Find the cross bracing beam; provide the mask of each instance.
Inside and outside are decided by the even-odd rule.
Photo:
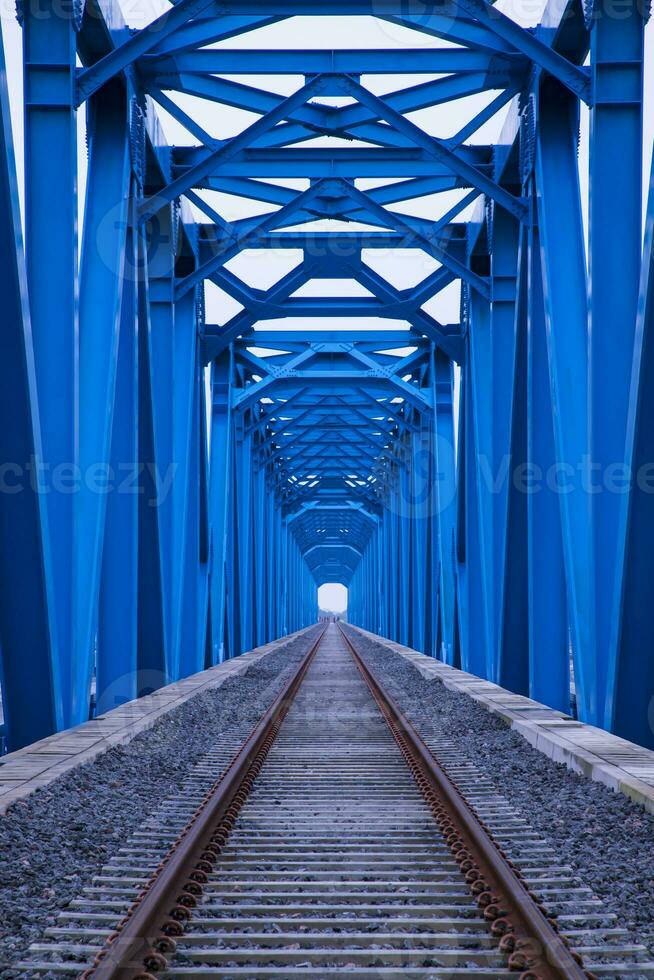
[[[145,56],[140,63],[143,71],[156,77],[158,73],[169,73],[211,75],[281,75],[398,74],[439,74],[487,71],[492,69],[509,70],[515,65],[524,65],[524,59],[520,55],[496,54],[466,49],[405,48],[400,50],[308,50],[250,51],[221,49],[184,52],[171,57]]]
[[[455,279],[454,273],[444,268],[422,281],[418,290],[398,291],[361,261],[344,263],[332,262],[324,266],[316,262],[315,258],[291,272],[284,283],[279,283],[267,292],[254,292],[230,273],[216,272],[209,278],[244,305],[245,311],[234,317],[234,325],[228,323],[222,327],[205,325],[205,337],[231,338],[235,328],[241,332],[245,321],[269,320],[291,316],[377,316],[407,320],[420,335],[439,338],[440,345],[456,338],[419,307],[426,301],[432,298]],[[312,299],[289,298],[288,293],[313,278],[321,277],[354,279],[374,293],[375,298],[319,297]]]
[[[317,147],[259,147],[255,145],[218,156],[219,150],[232,146],[230,140],[216,150],[216,155],[203,153],[194,147],[176,149],[174,156],[175,168],[180,177],[166,189],[163,198],[168,201],[194,187],[212,187],[211,179],[222,177],[292,178],[302,177],[321,178],[328,174],[343,178],[449,177],[453,175],[453,166],[464,173],[454,173],[461,186],[472,186],[481,177],[468,167],[474,165],[468,161],[490,162],[489,147],[462,147],[460,154],[447,154],[447,159],[435,165],[431,152],[402,140],[398,146],[341,148]],[[281,114],[284,108],[278,108],[274,113]]]
[[[382,465],[383,460],[389,458],[381,451],[380,442],[373,443],[368,450],[363,441],[352,440],[346,448],[334,440],[330,441],[323,435],[320,446],[316,448],[315,438],[307,442],[294,452],[289,452],[287,448],[274,444],[279,451],[282,469],[282,475],[292,473],[302,467],[315,478],[322,475],[338,475],[345,469],[356,469],[361,466],[374,468],[376,464]],[[375,469],[375,474],[379,477],[379,471]]]
[[[238,135],[214,150],[204,153],[198,162],[150,198],[146,198],[140,208],[141,219],[146,219],[159,211],[166,203],[175,199],[197,185],[197,181],[210,172],[218,169],[235,156],[245,147],[252,146],[260,134],[267,132],[282,120],[291,116],[296,108],[304,104],[315,94],[323,90],[327,84],[321,75],[304,84],[301,89],[289,96]]]
[[[479,196],[477,192],[469,192],[438,221],[417,221],[408,216],[403,225],[404,231],[351,232],[333,233],[316,231],[300,233],[273,228],[269,231],[264,229],[256,238],[249,239],[252,249],[303,250],[309,258],[329,260],[329,264],[324,263],[314,270],[314,276],[322,274],[323,278],[335,278],[334,272],[338,271],[340,277],[351,278],[343,273],[354,264],[360,269],[362,265],[361,250],[382,249],[421,248],[421,243],[416,237],[417,233],[428,236],[429,240],[445,254],[450,254],[452,263],[457,261],[457,252],[464,251],[465,241],[461,236],[462,224],[449,220],[471,204]],[[222,229],[206,224],[200,243],[201,256],[208,262],[220,250],[222,241],[238,237],[244,227],[240,225]],[[254,222],[248,221],[243,230],[253,229]],[[384,218],[386,226],[392,222],[393,218]],[[206,273],[211,276],[217,270],[212,266],[213,271]],[[217,267],[222,272],[224,262]],[[365,264],[365,271],[369,271],[369,265]]]
[[[431,175],[426,177],[418,177],[380,186],[368,191],[368,196],[377,203],[387,205],[443,191],[456,189],[457,183],[453,176],[433,176],[433,167]],[[291,202],[296,196],[296,192],[286,187],[270,183],[263,179],[258,180],[246,177],[220,177],[211,179],[211,189],[247,199],[280,206]],[[201,210],[207,207],[206,202],[189,192],[187,197],[197,203]],[[490,166],[491,156],[487,149],[481,153],[481,162]],[[319,193],[316,197],[316,206],[327,207],[327,199],[323,200]],[[205,211],[211,219],[215,221],[215,212]],[[480,160],[479,152],[473,159]],[[453,139],[451,142],[455,147],[458,143]],[[285,227],[282,220],[278,228]],[[180,155],[187,151],[178,149]]]
[[[426,109],[487,90],[509,89],[524,82],[526,66],[518,61],[497,65],[492,63],[484,70],[453,74],[389,93],[384,98],[385,103],[395,110],[405,113]],[[247,111],[266,112],[278,105],[282,98],[264,90],[229,79],[204,75],[191,75],[180,72],[157,72],[146,78],[145,85],[150,95],[167,91],[176,91]],[[301,138],[312,138],[318,128],[330,135],[342,136],[352,132],[357,136],[359,128],[378,120],[378,114],[361,105],[337,107],[314,103],[297,110],[294,115],[296,131]],[[290,123],[276,127],[278,132],[262,136],[263,145],[275,145],[295,142],[295,136],[290,131]],[[365,138],[370,138],[370,130],[365,130]],[[187,114],[183,113],[188,121],[195,123]]]
[[[387,403],[383,405],[384,415],[372,414],[381,410],[378,401],[359,392],[361,398],[353,404],[353,397],[348,398],[347,404],[343,399],[332,394],[322,397],[303,409],[296,415],[284,416],[283,422],[275,412],[265,412],[261,406],[249,428],[253,431],[265,430],[279,452],[287,446],[286,439],[304,439],[309,429],[309,440],[314,439],[316,426],[328,433],[342,431],[343,427],[348,427],[350,441],[354,441],[372,451],[375,459],[379,454],[379,442],[382,438],[386,441],[401,432],[415,431],[419,426],[397,414],[389,414]]]
[[[300,426],[313,412],[324,416],[325,425],[330,426],[329,412],[337,411],[353,417],[353,425],[360,418],[366,426],[378,421],[383,429],[386,421],[405,424],[407,428],[411,428],[411,418],[406,417],[408,405],[412,411],[429,409],[432,400],[421,398],[416,382],[412,386],[412,399],[406,399],[404,389],[398,389],[387,373],[380,371],[375,384],[359,372],[354,373],[352,384],[333,385],[323,384],[318,392],[318,386],[303,384],[299,374],[298,383],[293,390],[266,400],[266,395],[256,407],[256,421],[263,418],[276,424],[277,431],[282,432],[290,427],[290,421]],[[299,409],[302,413],[299,417],[295,414]]]
[[[597,1],[585,22],[575,4],[548,4],[539,25],[527,31],[484,0],[451,0],[416,11],[403,0],[335,0],[331,17],[372,16],[390,26],[388,46],[358,48],[349,20],[342,23],[348,45],[262,48],[268,27],[282,33],[294,15],[326,16],[318,0],[181,1],[143,30],[129,31],[112,0],[88,0],[84,15],[56,18],[56,30],[25,10],[25,257],[21,251],[8,108],[3,100],[3,258],[9,325],[3,369],[4,461],[44,460],[47,492],[0,496],[2,684],[11,745],[17,745],[313,621],[317,584],[337,580],[349,585],[351,620],[568,712],[572,658],[578,717],[651,743],[652,672],[643,664],[640,638],[651,635],[645,585],[654,517],[641,481],[653,449],[646,435],[652,228],[642,245],[640,183],[643,154],[643,10],[631,0],[619,22]],[[89,166],[80,264],[76,259],[76,107],[88,102]],[[581,101],[591,105],[588,261],[577,134]],[[599,493],[618,465],[639,469],[622,493]],[[24,586],[34,598],[29,630],[18,628]],[[83,476],[78,494],[61,491],[61,472]],[[523,468],[544,478],[538,494],[519,482]],[[116,476],[126,464],[135,493],[118,492]],[[28,546],[17,565],[10,545],[18,533]],[[413,32],[414,43],[395,44],[394,25]],[[172,119],[181,138],[169,146],[162,133]],[[445,105],[454,122],[446,133],[437,110]],[[97,705],[90,704],[91,676],[96,675]],[[88,474],[105,474],[102,494]]]
[[[356,98],[364,105],[371,109],[375,109],[388,124],[400,133],[406,136],[409,141],[425,150],[427,154],[459,176],[467,184],[486,194],[491,200],[496,201],[521,220],[527,217],[528,205],[516,198],[482,172],[462,159],[460,155],[429,135],[399,112],[386,104],[354,79],[349,79],[344,88],[346,92]]]

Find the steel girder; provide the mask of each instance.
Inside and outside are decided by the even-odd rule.
[[[578,717],[654,745],[654,618],[649,598],[654,532],[650,392],[654,188],[643,246],[641,227],[643,10],[631,0],[617,19],[603,2],[548,6],[537,29],[524,30],[484,0],[449,0],[430,9],[397,0],[340,0],[328,9],[331,16],[368,16],[415,33],[416,45],[360,50],[261,50],[255,32],[298,15],[325,15],[317,0],[236,0],[225,14],[209,0],[181,0],[145,30],[129,31],[112,0],[87,0],[63,16],[22,9],[25,65],[25,249],[23,253],[9,112],[3,66],[0,188],[5,316],[1,396],[0,615],[3,702],[10,746],[21,745],[316,620],[318,585],[335,580],[348,586],[351,621],[568,712],[573,677]],[[589,227],[586,257],[577,145],[580,101],[590,105]],[[77,111],[86,111],[89,158],[80,263],[77,236]],[[398,287],[377,270],[382,250],[423,256],[411,287]],[[444,103],[462,109],[456,132],[440,137],[419,124]],[[212,125],[223,106],[249,114],[239,133],[224,139]],[[460,318],[437,318],[434,299],[455,282],[461,293]],[[289,258],[285,273],[268,286],[260,275],[273,251]],[[508,112],[500,137],[489,146],[475,136],[501,110]],[[160,109],[189,133],[179,146],[165,142]],[[237,197],[261,213],[228,221],[223,204]],[[236,313],[206,316],[205,284]],[[484,105],[473,114],[466,101],[487,92]],[[382,97],[373,76],[394,76]],[[283,96],[274,78],[296,76]],[[249,249],[251,274],[234,261]]]

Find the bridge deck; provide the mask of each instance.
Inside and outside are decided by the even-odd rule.
[[[518,695],[472,674],[450,667],[415,650],[365,631],[359,631],[415,665],[424,677],[440,681],[449,689],[465,694],[501,718],[535,748],[550,758],[589,778],[625,795],[654,814],[654,752],[592,726],[585,724],[526,697]],[[282,638],[189,678],[164,687],[150,695],[104,713],[102,717],[45,739],[33,745],[5,756],[0,767],[0,814],[5,812],[16,800],[24,798],[75,767],[86,764],[115,745],[125,743],[152,726],[163,716],[197,695],[220,686],[230,677],[244,673],[250,665],[288,642],[288,638]]]

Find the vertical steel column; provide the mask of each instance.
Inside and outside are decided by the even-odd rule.
[[[263,576],[262,591],[262,607],[260,611],[261,620],[260,627],[260,634],[264,643],[268,641],[271,626],[270,605],[270,596],[274,587],[271,550],[273,534],[273,512],[274,496],[269,493],[266,469],[262,461],[261,467],[260,482],[262,524],[265,529],[262,551]]]
[[[399,468],[397,490],[398,519],[397,523],[398,529],[398,634],[397,641],[404,645],[408,645],[410,641],[410,631],[412,607],[411,601],[410,562],[410,526],[411,522],[410,481],[409,465],[407,459],[408,451],[404,440],[401,447],[402,456]]]
[[[46,501],[30,481],[27,465],[41,454],[37,391],[14,153],[2,39],[0,35],[0,282],[2,286],[3,321],[0,357],[0,458],[2,462],[0,488],[0,642],[2,649],[0,676],[4,715],[10,752],[50,734],[63,725],[62,683],[55,631],[55,613]]]
[[[631,493],[622,496],[622,508],[618,533],[618,559],[616,565],[616,584],[617,598],[609,654],[605,724],[621,736],[654,749],[654,658],[650,655],[654,645],[654,611],[651,599],[651,584],[654,573],[654,429],[651,422],[654,415],[654,165],[650,179],[645,238],[627,431],[627,460],[632,476]]]
[[[382,512],[382,525],[384,541],[383,545],[385,560],[386,590],[386,625],[385,636],[391,639],[395,639],[396,619],[396,609],[397,605],[395,591],[395,579],[396,567],[394,563],[394,553],[391,514],[386,503]]]
[[[511,480],[511,428],[516,361],[516,289],[519,223],[507,210],[494,204],[492,211],[490,268],[491,298],[491,388],[490,397],[492,417],[492,475],[493,483],[492,500],[493,522],[492,545],[493,557],[490,590],[492,598],[494,628],[491,678],[499,683],[502,643],[503,586],[507,544],[506,538],[509,488]],[[507,678],[513,683],[517,682],[523,693],[527,692],[526,671],[524,677]]]
[[[154,439],[154,455],[150,464],[155,482],[160,486],[166,485],[175,469],[175,391],[176,377],[175,268],[178,228],[178,214],[176,204],[164,205],[148,222],[148,269],[150,320],[150,378]],[[167,671],[171,678],[176,678],[177,658],[174,635],[176,610],[173,598],[174,529],[174,494],[166,492],[157,503],[157,511],[163,598],[163,624],[166,640]],[[186,363],[179,368],[185,372],[190,367]]]
[[[364,623],[365,607],[365,583],[362,570],[359,566],[356,573],[357,577],[356,593],[357,597],[356,614],[357,617],[356,622],[363,627]]]
[[[461,466],[459,476],[461,514],[457,529],[459,568],[458,578],[461,591],[458,603],[461,616],[462,634],[461,660],[463,669],[485,678],[488,664],[487,647],[488,634],[484,587],[484,567],[482,563],[480,536],[480,523],[478,453],[476,438],[476,425],[472,403],[474,398],[470,349],[471,343],[469,339],[466,352],[465,368],[462,372],[462,425],[459,430]]]
[[[496,625],[494,542],[494,497],[497,474],[493,470],[493,448],[492,432],[494,392],[492,382],[492,359],[490,305],[486,299],[475,291],[470,290],[470,368],[466,376],[469,393],[468,403],[472,428],[468,442],[469,453],[468,458],[467,479],[475,489],[478,512],[476,522],[478,530],[477,547],[467,553],[467,561],[477,567],[473,573],[480,592],[482,617],[475,629],[482,627],[485,632],[483,637],[472,631],[470,638],[471,645],[484,650],[485,662],[477,661],[479,669],[474,672],[494,681]]]
[[[382,629],[381,616],[382,604],[384,600],[383,594],[380,541],[377,529],[375,528],[372,533],[369,542],[369,547],[373,553],[375,572],[371,584],[373,603],[373,631],[379,634]]]
[[[199,591],[200,537],[200,469],[201,453],[200,424],[206,424],[200,413],[201,400],[200,390],[203,380],[199,360],[194,357],[194,369],[191,381],[190,428],[187,432],[189,457],[186,463],[186,473],[180,473],[174,490],[185,498],[183,504],[177,499],[174,504],[184,511],[185,533],[182,538],[184,551],[174,555],[174,572],[181,570],[182,577],[179,583],[179,600],[180,606],[176,628],[178,676],[186,677],[198,672],[204,668],[206,631],[198,631],[198,621],[200,614]],[[181,324],[178,309],[177,328],[191,326],[195,336],[195,303],[191,302],[191,311],[184,310]],[[183,393],[177,389],[181,399],[176,408],[176,416],[184,403]],[[179,365],[180,370],[185,366],[183,360]]]
[[[269,625],[268,641],[274,639],[280,635],[279,616],[279,608],[280,592],[282,587],[279,574],[279,555],[281,547],[280,535],[281,519],[281,509],[278,504],[272,487],[268,487],[267,494],[269,503],[271,535],[269,547],[270,588],[268,593],[269,609],[268,619]]]
[[[429,583],[427,571],[427,517],[429,510],[431,495],[431,471],[428,435],[422,422],[419,431],[411,434],[411,467],[409,475],[411,518],[411,569],[409,599],[411,614],[410,646],[425,653],[426,617],[430,608],[428,595]]]
[[[361,574],[360,569],[361,563],[358,564],[348,585],[348,621],[356,625],[361,626],[361,619],[359,611],[359,582]]]
[[[239,604],[238,609],[240,620],[240,642],[234,653],[239,654],[249,650],[253,647],[254,586],[253,564],[254,560],[253,519],[253,467],[252,434],[244,428],[244,421],[241,416],[237,421],[237,431],[235,443],[236,459],[234,477],[236,481],[235,493],[237,506],[236,527],[236,535],[238,555]]]
[[[193,593],[192,604],[197,603],[197,565],[199,561],[199,522],[200,488],[199,473],[200,447],[198,421],[200,396],[198,370],[196,294],[191,290],[176,303],[174,314],[173,353],[175,365],[174,385],[170,393],[173,410],[172,482],[169,491],[172,497],[172,521],[171,576],[172,595],[171,624],[171,671],[174,678],[187,676],[182,665],[182,657],[191,658],[191,663],[195,663],[192,654],[196,644],[191,641],[191,649],[183,650],[182,637],[184,611],[187,604],[185,594],[189,588]],[[189,548],[197,557],[191,572]],[[184,644],[189,644],[189,627],[187,623]],[[195,534],[195,542],[186,540]]]
[[[265,473],[262,466],[257,463],[254,475],[254,539],[255,559],[254,568],[255,572],[254,639],[254,644],[258,646],[265,643],[266,626],[267,591],[269,587],[266,565],[266,547],[270,530],[266,518],[267,514],[265,484]]]
[[[138,445],[138,350],[137,279],[138,273],[137,236],[132,213],[126,235],[124,275],[122,285],[121,317],[117,356],[110,457],[112,473],[116,478],[115,490],[109,494],[106,509],[99,602],[96,691],[97,712],[101,713],[136,697],[138,692],[137,622],[138,610],[138,516],[139,512]],[[120,608],[122,615],[116,616],[116,608]]]
[[[278,629],[278,635],[286,635],[288,631],[287,600],[288,587],[287,572],[287,543],[288,523],[284,514],[280,512],[279,535],[279,539],[278,572],[280,585],[279,589],[278,608],[279,612]]]
[[[195,292],[191,291],[175,304],[175,350],[176,372],[174,392],[174,477],[172,486],[174,519],[173,528],[173,634],[174,652],[172,657],[178,677],[185,677],[202,669],[205,657],[206,631],[202,631],[201,643],[198,634],[197,622],[200,615],[199,569],[201,554],[201,474],[203,442],[199,426],[206,426],[206,415],[202,415],[204,380],[197,342],[197,312]]]
[[[466,563],[469,537],[467,507],[468,502],[467,479],[468,434],[466,425],[467,413],[467,368],[469,353],[469,342],[467,340],[464,359],[461,369],[459,390],[457,457],[455,552],[456,560],[455,602],[455,638],[458,642],[458,650],[455,645],[455,661],[454,666],[463,667],[466,659],[469,641],[468,603],[469,593],[468,569]]]
[[[138,413],[139,483],[138,582],[138,647],[139,695],[170,682],[168,637],[166,622],[163,559],[161,543],[160,509],[158,505],[159,488],[157,484],[158,460],[154,413],[155,405],[153,398],[153,364],[147,258],[148,251],[145,233],[139,228],[139,243],[138,266],[140,273],[138,288],[138,386],[139,398]]]
[[[527,498],[528,520],[529,695],[537,700],[566,712],[570,710],[568,630],[564,562],[559,495],[567,489],[553,479],[556,463],[553,411],[549,373],[541,258],[541,245],[538,228],[534,226],[528,233],[529,247],[527,374],[527,452],[529,469],[521,487]]]
[[[588,484],[588,408],[587,385],[588,357],[586,271],[577,161],[578,105],[576,99],[549,77],[540,87],[538,107],[535,167],[541,261],[556,463],[555,479],[571,485],[569,492],[556,490],[559,499],[566,578],[568,619],[571,626],[577,700],[581,719],[592,724],[598,721],[596,645],[592,580],[593,548],[591,529],[591,495]],[[554,602],[559,582],[555,580],[552,584]]]
[[[238,536],[238,496],[236,480],[236,463],[237,459],[236,442],[236,433],[234,432],[229,443],[229,453],[226,480],[229,491],[229,514],[227,524],[227,544],[226,549],[227,559],[225,575],[226,605],[226,624],[225,629],[227,637],[226,655],[231,658],[242,652],[241,635],[239,555]]]
[[[397,643],[400,639],[400,607],[402,598],[399,562],[399,520],[398,513],[399,493],[397,485],[399,481],[399,475],[397,471],[397,464],[394,464],[393,482],[384,516],[387,524],[390,581],[389,594],[389,612],[390,616],[389,637]]]
[[[376,607],[374,586],[376,574],[374,551],[368,542],[365,549],[366,565],[367,606],[367,629],[371,631],[375,631],[375,605]]]
[[[268,489],[272,518],[272,532],[270,561],[271,565],[272,585],[270,592],[270,639],[274,639],[281,635],[282,626],[281,621],[281,611],[280,607],[282,587],[281,565],[282,535],[282,509],[271,485]]]
[[[281,524],[280,551],[280,614],[281,618],[280,629],[280,635],[286,635],[290,632],[289,627],[289,595],[288,541],[289,529],[289,525],[287,519],[283,516]]]
[[[432,588],[437,594],[436,618],[434,633],[434,643],[437,647],[439,636],[443,648],[432,651],[449,665],[453,663],[455,581],[455,551],[454,544],[456,513],[456,480],[454,435],[452,363],[432,344],[431,358],[432,394],[434,405],[434,429],[432,459],[434,469],[432,501],[435,509],[432,524],[434,575]]]
[[[438,465],[436,461],[437,445],[437,390],[435,382],[434,361],[434,349],[433,345],[430,353],[429,376],[433,405],[433,413],[429,419],[427,429],[430,479],[431,485],[426,521],[426,535],[427,599],[425,621],[425,652],[432,657],[441,657],[440,614],[440,590],[439,585],[441,572],[439,550],[439,498],[440,494]]]
[[[374,545],[377,551],[377,563],[379,579],[378,584],[377,615],[377,632],[383,636],[388,636],[388,589],[387,556],[384,550],[383,531],[383,522],[378,518],[375,523],[373,534]]]
[[[372,556],[368,547],[366,547],[362,562],[362,575],[365,587],[365,593],[364,624],[366,629],[373,630],[372,617],[372,578],[374,574],[372,564]]]
[[[228,549],[228,521],[230,509],[230,494],[234,491],[230,481],[230,467],[232,434],[231,383],[233,368],[233,351],[231,347],[214,360],[212,367],[212,418],[211,441],[210,482],[211,516],[212,516],[210,590],[212,638],[212,659],[214,664],[220,663],[225,657],[225,631]]]
[[[596,640],[595,686],[589,702],[590,720],[604,724],[606,693],[606,671],[615,606],[615,568],[618,521],[627,481],[625,471],[625,441],[641,261],[644,20],[642,2],[631,0],[621,6],[618,17],[611,3],[598,0],[592,5],[591,58],[593,101],[590,113],[589,289],[590,303],[589,359],[590,437],[593,489],[592,495]]]
[[[294,588],[295,602],[295,621],[294,630],[301,628],[302,624],[305,597],[304,592],[304,582],[302,572],[302,561],[299,548],[293,536],[293,554],[294,574],[295,590]]]
[[[198,464],[199,490],[199,563],[197,567],[197,586],[198,606],[197,639],[198,646],[203,652],[203,659],[205,668],[212,666],[212,638],[209,599],[210,539],[211,521],[209,487],[209,430],[207,391],[207,371],[201,346],[198,335],[196,339],[196,349],[198,376],[199,408],[199,460]]]
[[[34,459],[35,477],[46,496],[48,536],[52,567],[53,626],[58,638],[52,654],[61,661],[55,667],[61,686],[61,721],[67,727],[88,718],[89,705],[78,703],[76,665],[73,659],[76,480],[78,476],[78,347],[77,144],[74,102],[76,35],[73,13],[48,0],[37,7],[25,4],[23,26],[25,138],[25,219],[27,272],[41,432],[41,459]]]
[[[287,542],[286,546],[287,562],[287,594],[288,616],[288,624],[287,629],[289,633],[296,630],[298,597],[297,596],[297,581],[296,546],[294,536],[288,528],[287,530]]]
[[[274,587],[271,594],[272,614],[271,638],[275,638],[283,634],[283,612],[282,608],[284,584],[283,563],[283,521],[281,507],[271,491],[271,504],[273,508],[274,522],[273,555],[272,553]]]
[[[526,229],[521,228],[518,256],[518,277],[513,329],[514,337],[511,373],[509,436],[507,479],[506,523],[504,533],[504,561],[502,570],[498,675],[498,684],[523,695],[529,693],[529,611],[528,588],[529,561],[528,542],[528,495],[525,477],[527,473],[527,336],[529,317],[529,304],[532,293],[529,283],[530,257]],[[536,310],[541,310],[538,325],[543,327],[542,296]],[[546,352],[541,368],[547,378]],[[538,336],[544,336],[544,329]]]
[[[131,218],[129,196],[131,171],[128,108],[124,90],[113,84],[90,102],[88,116],[89,162],[80,276],[79,401],[79,455],[82,478],[77,500],[75,566],[75,633],[72,654],[74,716],[81,722],[87,716],[93,661],[93,649],[99,610],[99,593],[108,495],[116,493],[108,470],[116,388],[119,341],[122,321],[121,308],[125,292],[133,288],[134,266],[126,259],[127,227]],[[134,341],[132,292],[126,298],[128,310],[126,348]],[[103,684],[109,679],[102,663]],[[104,645],[103,660],[112,654]],[[133,686],[122,673],[129,690]]]

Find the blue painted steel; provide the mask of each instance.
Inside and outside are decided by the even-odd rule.
[[[86,714],[94,664],[93,651],[97,628],[99,583],[101,573],[108,494],[103,489],[108,480],[121,329],[124,322],[126,347],[131,344],[129,320],[123,321],[121,307],[128,291],[131,275],[126,256],[130,181],[129,132],[128,108],[124,92],[120,90],[105,92],[101,105],[97,98],[89,105],[89,166],[80,278],[79,397],[79,459],[81,472],[90,476],[81,485],[75,516],[75,558],[76,598],[72,666],[77,689],[74,701],[84,706],[77,709],[80,717]],[[116,280],[126,282],[126,289],[116,288]]]
[[[86,720],[89,712],[85,670],[80,670],[75,641],[75,528],[76,476],[79,464],[78,399],[79,373],[76,115],[73,109],[76,34],[72,13],[62,13],[47,5],[40,11],[25,7],[23,26],[25,181],[25,241],[28,289],[37,386],[42,459],[36,461],[38,482],[45,499],[52,570],[53,628],[56,637],[54,669],[61,696],[62,724],[71,725]]]
[[[611,641],[607,669],[607,696],[605,724],[625,737],[642,744],[653,745],[654,665],[649,653],[654,632],[654,618],[648,589],[652,574],[652,529],[654,518],[652,483],[654,451],[652,413],[654,351],[652,345],[654,322],[654,168],[650,177],[642,271],[640,285],[627,430],[626,460],[632,475],[631,492],[622,495],[615,580],[616,602],[613,612]]]
[[[528,497],[515,479],[509,479],[506,486],[506,523],[503,530],[502,545],[504,549],[500,595],[500,621],[497,678],[500,685],[518,693],[530,693],[529,678],[529,592],[525,569],[530,569],[528,547]],[[530,286],[528,276],[528,233],[524,226],[520,230],[518,248],[515,289],[516,293],[511,328],[512,361],[507,365],[510,373],[512,397],[508,406],[508,440],[506,446],[509,473],[521,474],[527,465],[527,336]]]
[[[601,474],[600,491],[592,496],[594,596],[596,631],[596,701],[591,710],[595,723],[604,724],[607,693],[607,674],[614,610],[615,570],[618,528],[625,480],[625,441],[633,356],[642,250],[643,84],[644,35],[642,6],[634,2],[627,5],[619,21],[612,23],[602,0],[598,0],[591,50],[594,99],[590,114],[589,277],[589,441],[593,475]],[[614,173],[619,172],[622,178],[615,182]]]
[[[211,617],[212,639],[212,663],[217,664],[225,660],[225,635],[227,552],[227,529],[229,517],[230,486],[229,481],[232,433],[231,412],[231,399],[232,351],[228,350],[213,360],[212,375],[211,473],[212,542],[211,547]]]
[[[122,492],[112,492],[107,495],[99,597],[96,678],[96,705],[99,713],[134,699],[138,692],[138,501],[136,475],[138,464],[138,323],[137,242],[134,230],[130,225],[126,230],[124,277],[122,287],[120,335],[118,343],[110,460],[111,471],[122,485]],[[115,614],[116,604],[121,610],[121,616]]]
[[[553,421],[552,397],[548,364],[547,342],[541,267],[541,246],[537,227],[530,231],[527,253],[523,258],[527,265],[528,298],[527,302],[526,425],[525,487],[536,486],[540,478],[540,490],[526,495],[527,523],[529,694],[536,699],[567,712],[570,708],[568,619],[566,605],[566,583],[559,500],[553,486],[542,485],[542,474],[552,472],[557,460]]]
[[[616,19],[598,3],[548,5],[537,28],[526,31],[484,0],[448,0],[431,10],[400,0],[336,0],[330,16],[373,15],[388,26],[414,31],[415,44],[363,50],[260,49],[255,32],[297,15],[325,15],[318,0],[238,0],[223,14],[206,0],[182,0],[142,31],[129,31],[112,0],[49,19],[24,5],[26,255],[23,259],[7,98],[3,88],[0,204],[6,326],[0,374],[0,632],[3,696],[12,748],[88,717],[93,677],[100,711],[316,621],[318,585],[333,581],[348,585],[350,620],[567,712],[572,679],[580,718],[654,745],[654,675],[646,655],[654,636],[647,585],[652,573],[654,515],[646,470],[654,465],[650,428],[653,190],[643,251],[641,237],[643,15],[636,0]],[[89,165],[80,268],[77,261],[77,109],[87,110]],[[577,143],[580,102],[590,104],[589,256],[587,269]],[[405,288],[378,270],[381,251],[412,254],[416,276]],[[444,136],[427,131],[418,112],[446,104],[461,111],[460,123]],[[230,139],[208,132],[222,106],[248,113],[249,122]],[[441,323],[434,299],[459,288],[460,316]],[[221,193],[255,203],[251,217],[227,220]],[[507,106],[506,122],[491,146],[478,140],[483,127]],[[160,109],[189,134],[179,145],[166,145]],[[277,282],[260,275],[275,250],[290,260]],[[29,464],[46,485],[8,492]],[[224,299],[222,316],[208,315],[206,283]],[[247,278],[233,261],[249,249],[253,258]],[[397,78],[382,96],[368,76]],[[474,114],[465,100],[488,95]]]
[[[0,410],[4,424],[0,425],[0,458],[2,462],[2,484],[0,488],[0,660],[5,732],[10,750],[44,736],[64,724],[62,689],[51,584],[52,570],[45,500],[30,483],[24,484],[28,464],[41,456],[36,377],[10,116],[3,50],[0,44],[0,262],[3,304],[2,350],[0,358]]]
[[[431,521],[430,536],[432,580],[431,591],[436,616],[432,620],[430,647],[438,658],[451,666],[454,662],[455,599],[456,454],[454,427],[454,401],[453,364],[433,348],[431,370],[435,417],[432,423],[433,445],[432,449],[433,483],[430,498],[431,504],[430,515]]]
[[[596,656],[596,626],[593,608],[593,559],[588,447],[588,311],[585,255],[577,163],[578,107],[560,90],[552,90],[552,82],[539,95],[536,166],[539,236],[555,449],[554,476],[560,509],[567,593],[567,613],[570,626],[578,707],[584,720],[598,724],[598,673],[601,669]],[[551,102],[546,99],[548,89],[553,97]]]

